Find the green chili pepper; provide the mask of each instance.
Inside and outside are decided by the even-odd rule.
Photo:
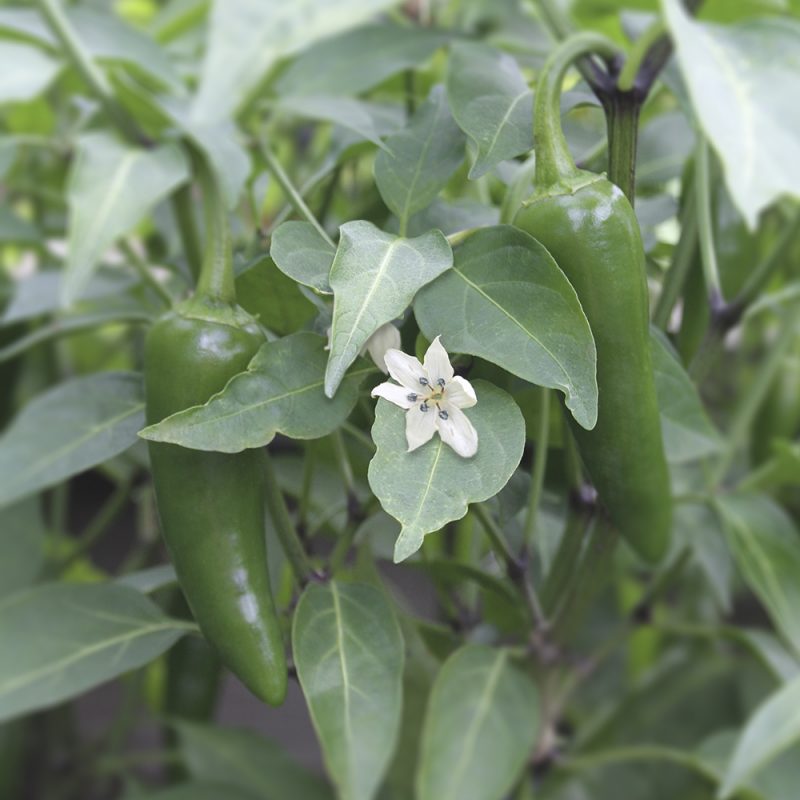
[[[591,326],[596,343],[599,408],[597,425],[590,431],[572,424],[580,454],[612,523],[641,556],[653,562],[663,556],[668,546],[671,526],[671,504],[669,475],[664,454],[649,343],[648,299],[643,248],[638,224],[631,205],[621,190],[602,176],[577,169],[572,159],[560,123],[560,90],[567,67],[577,58],[590,52],[612,57],[617,50],[611,42],[596,34],[580,34],[559,48],[544,67],[537,86],[534,128],[536,152],[535,192],[517,213],[515,224],[541,241],[573,284]]]
[[[148,442],[162,531],[184,595],[203,634],[218,652],[225,664],[260,698],[272,704],[281,704],[287,690],[287,671],[282,636],[271,593],[266,552],[263,481],[263,451],[253,449],[235,454],[196,451],[169,444]],[[151,423],[206,400],[223,389],[230,378],[244,370],[265,339],[254,319],[236,304],[226,212],[216,199],[216,188],[207,179],[205,192],[208,244],[196,295],[161,318],[148,333],[145,346],[146,419]]]
[[[164,710],[168,716],[203,722],[212,719],[218,698],[222,673],[222,664],[216,652],[202,637],[190,636],[182,638],[170,651],[167,660],[167,675],[164,696]],[[191,612],[182,593],[176,590],[176,595],[169,607],[171,616],[182,619],[190,617]]]

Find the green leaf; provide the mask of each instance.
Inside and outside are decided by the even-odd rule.
[[[676,111],[659,114],[642,127],[638,137],[637,148],[636,182],[638,187],[655,187],[682,176],[683,168],[694,147],[694,133],[686,118],[682,113]]]
[[[38,497],[30,499],[0,510],[0,600],[32,584],[41,572],[44,562],[44,551],[45,531]]]
[[[7,242],[17,244],[40,244],[43,236],[37,226],[19,216],[10,208],[3,206],[0,210],[0,242]],[[0,142],[0,175],[3,171],[2,154],[3,148]],[[13,146],[5,148],[9,152],[13,152]],[[13,163],[13,155],[10,162]]]
[[[62,69],[62,65],[37,48],[22,44],[4,41],[0,43],[0,62],[5,65],[0,77],[0,103],[29,101],[44,92]]]
[[[373,333],[381,326],[400,316],[411,303],[417,291],[452,266],[452,252],[446,239],[439,231],[433,231],[412,239],[400,238],[384,233],[368,221],[353,221],[340,226],[340,240],[329,277],[334,294],[334,303],[330,352],[325,377],[325,393],[329,398],[334,395],[347,370]]]
[[[358,25],[393,4],[393,0],[338,0],[335,4],[325,0],[296,0],[290,3],[266,3],[261,0],[214,0],[208,29],[209,39],[192,116],[197,120],[215,121],[231,116],[258,85],[272,66],[280,59],[306,48],[317,41]]]
[[[49,321],[30,329],[28,333],[12,341],[4,347],[0,348],[0,363],[13,359],[38,344],[74,333],[101,327],[105,325],[118,325],[130,323],[145,323],[153,320],[154,314],[144,308],[139,301],[129,296],[108,298],[103,304],[90,304],[66,313],[59,314]]]
[[[213,781],[209,782],[203,781],[189,781],[161,790],[145,794],[125,795],[126,800],[224,800],[263,800],[262,796],[245,791],[230,784]]]
[[[303,768],[289,757],[278,743],[250,731],[179,721],[173,723],[179,735],[180,748],[190,775],[197,780],[216,781],[244,790],[261,800],[287,800],[292,797],[301,800],[328,800],[333,797],[330,789],[320,778]]]
[[[661,418],[661,424],[666,456],[670,463],[680,464],[704,458],[717,452],[721,445],[721,438],[708,417],[695,387],[663,333],[652,327],[650,341],[657,396]]]
[[[281,272],[270,257],[265,255],[258,258],[236,276],[236,293],[239,304],[257,319],[267,329],[281,335],[286,335],[300,329],[315,314],[315,307],[299,290],[295,282]]]
[[[75,30],[79,48],[84,50],[86,57],[121,64],[142,71],[176,94],[185,93],[185,88],[180,76],[163,49],[145,34],[125,23],[115,15],[93,8],[83,7],[66,7],[64,11]],[[0,28],[29,36],[54,48],[61,48],[59,43],[36,9],[4,7],[0,11]]]
[[[60,310],[63,278],[63,272],[52,270],[35,273],[14,283],[14,294],[0,318],[0,325],[7,325],[58,311]],[[120,272],[100,271],[88,282],[80,295],[80,300],[89,300],[119,296],[136,283],[135,277]]]
[[[93,687],[147,663],[164,652],[193,626],[164,616],[157,606],[135,589],[114,584],[78,584],[57,583],[39,586],[11,596],[0,603],[0,641],[14,643],[14,647],[5,647],[0,664],[0,721],[50,706],[80,694]]]
[[[71,172],[68,191],[70,213],[68,258],[62,299],[67,305],[79,295],[91,277],[103,253],[119,236],[133,228],[155,204],[188,179],[188,165],[181,149],[175,145],[163,145],[149,150],[123,145],[108,133],[96,132],[80,137],[79,153]]]
[[[721,495],[715,504],[721,515],[728,538],[740,571],[751,590],[756,594],[770,615],[773,622],[794,648],[795,652],[800,652],[800,536],[791,519],[783,509],[766,496],[755,494],[732,495]]]
[[[177,583],[177,577],[173,566],[169,564],[158,565],[122,575],[114,581],[118,584],[131,587],[142,593],[147,594]]]
[[[468,644],[454,653],[443,665],[433,686],[422,735],[420,764],[417,776],[417,800],[501,800],[511,789],[529,757],[535,743],[539,725],[539,705],[537,689],[530,677],[513,664],[507,650]]]
[[[449,201],[438,198],[430,205],[411,217],[408,224],[407,236],[413,236],[420,235],[432,229],[438,229],[447,236],[467,229],[498,225],[500,218],[500,212],[497,207],[486,205],[478,201],[468,198],[460,198],[456,200]]]
[[[474,143],[477,153],[468,177],[475,180],[501,162],[527,152],[533,148],[532,120],[533,116],[533,93],[514,57],[481,43],[458,42],[452,48],[448,70],[447,83],[448,97],[456,122]]]
[[[699,123],[720,157],[731,196],[750,228],[755,228],[760,211],[783,195],[800,196],[800,138],[796,133],[800,124],[800,106],[785,101],[795,93],[800,75],[800,22],[783,17],[749,20],[727,26],[695,22],[688,15],[678,0],[661,0],[675,46],[677,57]]]
[[[373,24],[349,31],[322,42],[301,54],[280,76],[275,83],[275,89],[279,95],[355,95],[367,91],[400,71],[414,67],[429,58],[448,39],[441,32],[421,27],[403,27],[391,24]]]
[[[783,486],[797,486],[800,473],[800,442],[796,443],[779,439],[773,441],[771,447],[773,455],[771,459],[757,471],[750,474],[746,480],[749,489],[762,490],[773,489]]]
[[[414,797],[414,782],[419,752],[419,740],[430,691],[439,666],[438,660],[430,653],[413,620],[401,617],[400,622],[406,653],[403,675],[403,710],[398,740],[394,755],[380,794],[381,800],[406,800]]]
[[[402,118],[396,108],[372,102],[345,97],[322,95],[302,95],[281,98],[276,107],[281,111],[304,118],[333,123],[354,132],[361,138],[371,142],[385,149],[382,137],[397,130],[402,124]]]
[[[428,207],[464,159],[463,135],[451,116],[443,87],[436,86],[426,101],[416,112],[405,127],[387,140],[386,147],[375,160],[374,173],[377,186],[385,203],[400,220],[400,231],[404,232],[411,215]]]
[[[737,788],[741,786],[746,779],[777,757],[781,753],[800,740],[800,714],[797,713],[800,706],[800,677],[797,677],[768,697],[755,711],[747,722],[739,738],[725,774],[718,796],[722,800],[731,796]]]
[[[468,459],[460,457],[436,435],[429,443],[411,452],[407,452],[404,411],[383,399],[378,400],[372,435],[377,449],[369,467],[369,484],[385,511],[401,523],[402,529],[395,546],[394,559],[398,563],[418,551],[426,534],[438,530],[448,522],[459,519],[466,514],[469,503],[483,501],[495,495],[507,483],[521,459],[525,439],[524,420],[511,395],[486,382],[476,380],[473,384],[477,397],[477,405],[465,411],[478,433],[479,443],[476,455]]]
[[[192,118],[189,105],[172,97],[159,97],[158,102],[158,109],[183,131],[204,154],[212,168],[217,179],[228,208],[234,209],[239,200],[243,188],[252,170],[252,163],[247,151],[241,141],[241,135],[236,127],[228,119],[210,123],[199,122]]]
[[[0,437],[0,506],[4,506],[82,472],[119,454],[136,442],[136,433],[144,421],[144,402],[141,376],[135,373],[110,372],[98,373],[64,382],[29,402]]]
[[[404,651],[401,633],[393,612],[382,592],[372,586],[331,582],[326,585],[310,584],[300,598],[293,622],[292,641],[297,672],[322,749],[327,769],[337,787],[340,800],[370,800],[374,797],[394,750],[401,718]]]
[[[754,654],[777,681],[784,683],[788,683],[800,674],[800,662],[796,656],[792,655],[774,634],[770,631],[754,628],[735,627],[730,629],[735,634],[734,639],[743,644]]]
[[[579,424],[590,430],[597,421],[596,353],[592,334],[574,289],[545,248],[526,233],[511,226],[497,226],[477,231],[454,250],[454,268],[419,293],[414,305],[415,315],[423,333],[430,339],[440,334],[446,350],[467,353],[486,359],[533,383],[564,391],[566,404]]]
[[[310,332],[301,332],[263,345],[245,371],[234,377],[223,390],[205,404],[182,411],[142,430],[140,435],[147,440],[175,443],[188,448],[232,453],[268,444],[278,432],[295,439],[314,439],[330,434],[347,418],[358,399],[358,389],[365,376],[375,370],[361,361],[345,378],[335,398],[329,399],[323,394],[323,375],[326,359],[324,338]]]
[[[271,236],[270,255],[279,269],[297,282],[310,287],[319,292],[332,293],[328,278],[336,251],[332,245],[324,239],[311,223],[302,221],[288,221],[279,226]]]
[[[673,534],[678,547],[689,549],[701,571],[705,574],[708,583],[709,593],[714,596],[720,609],[725,613],[731,612],[732,604],[733,581],[735,570],[731,553],[719,518],[708,505],[697,503],[680,503],[675,506],[674,511]]]

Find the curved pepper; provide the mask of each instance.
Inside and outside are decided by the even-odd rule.
[[[148,442],[155,490],[163,534],[184,595],[201,630],[225,663],[256,696],[275,706],[283,701],[287,686],[287,670],[282,636],[270,588],[265,539],[263,450],[248,450],[236,454],[196,451],[171,444]],[[147,423],[155,423],[172,414],[203,402],[224,388],[230,378],[244,370],[265,339],[255,320],[236,304],[225,209],[216,201],[216,188],[207,184],[204,190],[209,242],[196,295],[162,317],[149,331],[145,345],[145,382]]]
[[[665,459],[649,344],[648,300],[644,254],[637,218],[623,192],[603,176],[577,169],[571,156],[560,124],[560,89],[567,67],[578,57],[592,51],[611,56],[614,46],[602,37],[590,34],[566,42],[544,67],[537,88],[535,115],[536,167],[535,191],[518,212],[514,223],[540,241],[548,249],[575,288],[596,340],[599,399],[598,422],[591,431],[572,425],[580,454],[612,523],[639,555],[653,562],[661,558],[668,548],[671,526],[671,503],[669,475]]]

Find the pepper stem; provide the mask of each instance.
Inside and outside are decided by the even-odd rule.
[[[227,303],[234,303],[236,299],[232,257],[232,248],[227,209],[215,175],[204,157],[195,152],[193,161],[203,196],[205,227],[205,244],[199,280],[197,286],[197,296]]]
[[[561,89],[566,72],[577,59],[590,54],[596,54],[609,59],[621,52],[611,40],[599,34],[588,32],[581,32],[565,40],[548,59],[541,71],[537,85],[534,112],[534,136],[536,155],[535,177],[537,188],[541,189],[580,177],[581,171],[576,167],[562,130],[560,105]]]

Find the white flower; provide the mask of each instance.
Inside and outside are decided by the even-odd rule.
[[[385,356],[388,350],[394,348],[399,348],[401,341],[400,330],[391,323],[386,323],[378,328],[369,338],[361,349],[359,354],[363,356],[365,352],[368,352],[376,366],[384,373],[388,372],[385,362]],[[329,351],[331,344],[331,327],[326,329],[327,343],[323,349]]]
[[[477,452],[478,436],[473,425],[461,409],[474,406],[478,400],[469,381],[455,375],[448,356],[437,335],[428,349],[423,362],[396,349],[389,349],[384,357],[390,375],[399,385],[387,381],[372,389],[372,397],[382,397],[406,410],[406,436],[409,453],[428,442],[437,430],[442,440],[463,457],[471,457]]]

